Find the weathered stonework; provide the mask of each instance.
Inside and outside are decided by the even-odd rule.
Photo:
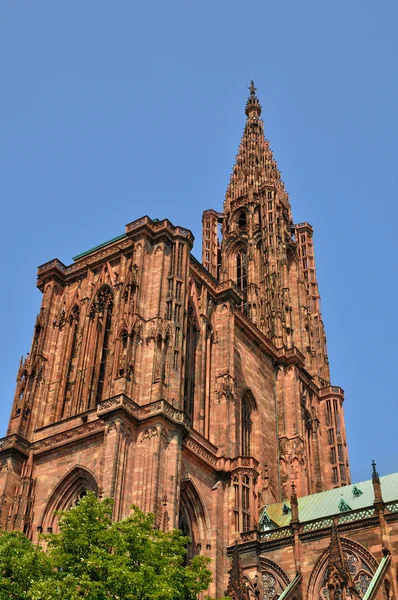
[[[55,259],[38,268],[38,286],[44,298],[35,324],[32,349],[20,366],[7,436],[0,441],[0,527],[21,530],[36,541],[38,532],[57,529],[54,511],[72,506],[86,489],[114,498],[114,518],[124,518],[132,503],[156,514],[157,525],[165,529],[180,526],[191,538],[188,554],[200,553],[211,557],[214,579],[208,593],[221,596],[229,585],[230,594],[265,594],[264,583],[254,580],[276,563],[271,576],[276,578],[274,599],[289,585],[295,565],[291,526],[282,531],[270,557],[259,532],[259,508],[288,499],[293,482],[300,497],[350,483],[343,410],[344,392],[331,384],[315,269],[312,227],[307,223],[293,224],[289,200],[260,121],[261,108],[252,85],[246,108],[247,121],[221,214],[211,209],[203,214],[203,266],[190,253],[194,241],[190,230],[145,216],[127,225],[125,234],[75,258],[69,267]],[[239,582],[239,551],[235,556],[235,571],[228,580],[230,562],[226,550],[235,540],[242,544],[248,585]],[[319,553],[305,563],[311,570]]]

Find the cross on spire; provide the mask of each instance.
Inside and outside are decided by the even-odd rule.
[[[252,78],[249,88],[251,97],[254,97],[257,90],[257,88],[255,87],[253,79]]]
[[[247,101],[246,106],[245,112],[248,117],[257,118],[257,120],[261,113],[261,106],[256,95],[257,88],[256,88],[252,79],[250,85],[248,88],[250,92],[250,95]]]

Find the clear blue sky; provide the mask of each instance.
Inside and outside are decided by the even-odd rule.
[[[0,296],[2,317],[0,434],[5,432],[12,400],[19,357],[30,349],[34,320],[42,298],[35,288],[36,266],[56,257],[69,264],[72,256],[124,232],[125,224],[145,214],[189,227],[197,238],[194,253],[200,258],[201,214],[207,207],[220,210],[244,124],[244,108],[250,80],[253,76],[262,105],[265,129],[289,192],[295,222],[308,221],[315,227],[316,259],[333,381],[346,390],[345,408],[353,480],[369,478],[371,459],[375,459],[381,475],[398,470],[397,431],[397,269],[396,228],[398,221],[396,182],[397,142],[397,107],[398,5],[396,1],[340,0],[325,3],[318,0],[219,0],[73,1],[22,1],[2,3],[0,21],[0,99],[2,232],[1,245],[3,290]]]

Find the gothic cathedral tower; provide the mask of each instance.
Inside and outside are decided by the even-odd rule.
[[[288,498],[292,482],[300,496],[348,484],[350,476],[344,426],[342,389],[331,385],[315,267],[312,227],[307,223],[293,224],[289,200],[264,133],[260,105],[252,82],[246,108],[246,125],[221,213],[208,209],[203,215],[203,265],[191,255],[193,237],[190,231],[164,220],[142,217],[128,224],[124,234],[75,257],[68,267],[56,258],[38,268],[38,286],[43,294],[30,353],[21,361],[7,435],[0,442],[0,527],[21,530],[33,539],[42,531],[57,529],[56,510],[71,508],[87,490],[114,498],[114,519],[125,517],[133,503],[155,514],[159,528],[179,527],[191,537],[189,555],[200,552],[211,557],[215,578],[209,593],[221,596],[226,587],[226,548],[247,531],[258,528],[259,507]]]
[[[303,451],[308,460],[306,470],[309,478],[306,485],[302,479],[289,472],[289,479],[295,480],[301,493],[309,493],[349,481],[348,464],[342,409],[343,396],[340,388],[333,387],[333,398],[329,397],[331,388],[325,333],[320,306],[320,300],[314,260],[313,229],[308,222],[294,224],[289,199],[268,142],[265,138],[260,105],[252,80],[245,110],[246,124],[226,194],[222,214],[210,209],[203,213],[202,252],[203,264],[210,273],[222,282],[230,280],[235,282],[242,294],[241,311],[278,350],[301,356],[303,370],[295,377],[284,368],[276,375],[276,385],[279,408],[279,432],[282,473],[287,474],[289,470],[283,457],[290,457]],[[315,431],[320,425],[325,427],[324,437],[328,439],[328,450],[333,458],[338,455],[341,461],[335,460],[326,484],[325,471],[317,444],[313,444],[316,437]],[[305,371],[313,386],[320,390],[315,392],[305,385],[302,376]],[[336,431],[331,431],[332,424],[336,424]],[[295,399],[289,397],[294,389]]]

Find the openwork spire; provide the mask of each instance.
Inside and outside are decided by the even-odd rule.
[[[264,127],[260,115],[262,109],[256,94],[256,89],[252,80],[249,88],[250,94],[246,104],[245,111],[247,117],[244,131],[226,194],[226,202],[230,202],[250,193],[259,193],[267,186],[274,188],[283,204],[288,205],[288,196],[285,190],[277,164],[273,157],[268,141],[264,138]]]

